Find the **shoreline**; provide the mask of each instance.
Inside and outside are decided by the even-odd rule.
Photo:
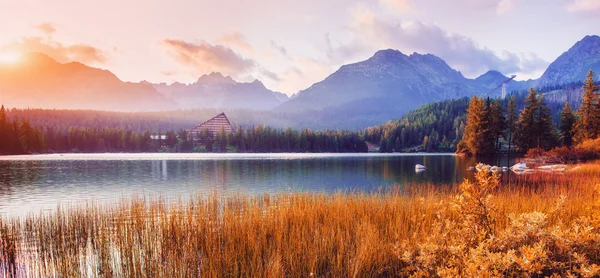
[[[195,160],[199,159],[203,160],[220,159],[253,159],[257,160],[264,159],[313,159],[335,157],[387,157],[410,156],[458,156],[453,153],[162,153],[158,152],[156,153],[70,153],[38,154],[6,155],[0,155],[0,161],[29,160]]]

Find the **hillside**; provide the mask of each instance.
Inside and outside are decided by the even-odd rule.
[[[466,122],[466,113],[469,103],[469,98],[465,98],[429,103],[411,111],[401,118],[365,129],[366,140],[371,143],[383,146],[382,151],[386,152],[401,151],[421,151],[454,152],[458,143],[462,137]],[[566,101],[570,104],[573,110],[577,110],[581,102],[581,83],[574,83],[561,86],[546,87],[539,91],[543,96],[547,106],[551,111],[553,122],[557,127],[560,123],[560,113]],[[525,105],[525,99],[527,95],[527,90],[522,90],[514,93],[517,112],[521,111]],[[503,107],[508,107],[508,98],[500,101]]]
[[[589,70],[600,73],[600,36],[595,35],[593,36],[587,36],[573,46],[567,51],[561,55],[552,63],[550,65],[541,77],[535,82],[535,86],[540,87],[565,84],[583,81]]]

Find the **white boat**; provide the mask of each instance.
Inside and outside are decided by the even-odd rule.
[[[425,170],[426,168],[425,166],[420,164],[416,164],[415,166],[415,170]]]
[[[527,164],[525,162],[521,162],[516,164],[509,168],[512,170],[515,171],[523,171],[527,169],[528,169]]]

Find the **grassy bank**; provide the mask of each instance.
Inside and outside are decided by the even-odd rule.
[[[595,189],[600,182],[600,164],[587,164],[564,174],[539,174],[500,180],[496,175],[483,171],[477,174],[479,180],[444,189],[430,187],[408,188],[400,192],[384,194],[285,194],[252,198],[243,196],[198,198],[171,203],[158,199],[141,199],[125,200],[118,205],[87,204],[44,215],[34,215],[20,219],[0,218],[0,276],[111,277],[227,277],[231,276],[290,277],[361,277],[406,275],[429,276],[436,275],[485,276],[528,275],[560,273],[587,276],[598,275],[600,260],[600,193]]]

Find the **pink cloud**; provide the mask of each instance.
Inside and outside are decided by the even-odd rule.
[[[62,63],[66,62],[75,61],[87,64],[88,63],[97,63],[104,64],[107,60],[107,58],[104,51],[102,50],[87,44],[81,44],[65,45],[50,38],[32,37],[23,37],[0,46],[0,51],[12,52],[24,54],[28,52],[41,52]]]
[[[50,35],[56,32],[56,30],[53,24],[48,22],[44,22],[46,23],[42,23],[35,26],[34,27],[40,31],[47,35]]]
[[[206,42],[192,43],[180,40],[164,39],[163,43],[168,49],[171,56],[179,63],[186,66],[194,68],[198,74],[206,73],[214,71],[229,75],[238,76],[254,69],[258,65],[254,60],[245,58],[236,53],[231,49],[222,45],[213,45]]]
[[[226,34],[220,37],[217,41],[218,43],[230,46],[238,49],[243,51],[247,53],[253,53],[254,51],[252,46],[247,42],[246,38],[242,33],[238,32],[234,32],[232,33]]]

